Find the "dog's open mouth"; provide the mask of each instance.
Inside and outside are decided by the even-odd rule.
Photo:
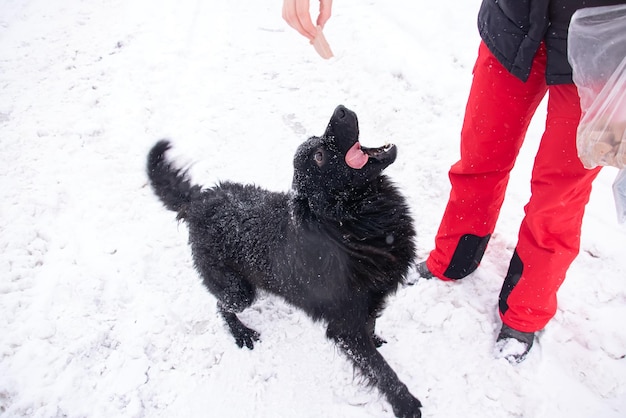
[[[387,144],[382,147],[376,148],[370,148],[362,147],[358,141],[347,151],[345,158],[346,164],[352,168],[356,169],[360,169],[366,165],[370,157],[377,159],[389,152],[395,146],[392,144]]]

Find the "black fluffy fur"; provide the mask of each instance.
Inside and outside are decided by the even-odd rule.
[[[395,146],[362,150],[370,156],[365,166],[359,170],[349,167],[345,160],[346,153],[359,139],[357,115],[340,105],[334,113],[322,137],[312,137],[299,146],[294,159],[294,175],[292,189],[289,193],[270,192],[255,186],[226,182],[205,190],[191,183],[185,172],[172,166],[164,157],[170,146],[167,141],[159,141],[149,153],[147,168],[150,181],[156,193],[168,209],[175,211],[187,223],[194,262],[208,290],[217,298],[219,310],[239,346],[252,349],[260,335],[242,323],[236,315],[254,302],[257,289],[263,289],[282,297],[314,319],[327,322],[327,336],[340,347],[364,376],[384,394],[398,417],[420,417],[420,403],[400,380],[376,348],[385,342],[374,334],[375,320],[383,309],[385,299],[405,279],[415,254],[413,222],[404,198],[382,171],[396,159]]]

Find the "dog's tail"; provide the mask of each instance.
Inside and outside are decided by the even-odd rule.
[[[201,187],[196,185],[192,185],[185,170],[174,167],[165,157],[166,152],[171,148],[169,141],[165,140],[159,140],[153,147],[149,153],[147,161],[147,171],[150,182],[156,194],[168,209],[173,211],[178,212],[180,218],[184,218],[184,210],[201,192]]]

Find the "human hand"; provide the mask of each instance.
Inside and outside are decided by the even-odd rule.
[[[320,12],[316,22],[318,26],[314,26],[311,19],[309,8],[309,0],[284,0],[283,7],[283,18],[287,23],[301,34],[309,39],[311,43],[320,56],[325,59],[331,58],[333,54],[322,32],[322,28],[331,16],[332,0],[320,0]]]
[[[284,0],[282,14],[283,19],[293,28],[313,42],[316,37],[318,32],[312,21],[310,13],[310,4],[309,0]],[[332,0],[320,0],[319,15],[315,24],[322,29],[331,16]]]

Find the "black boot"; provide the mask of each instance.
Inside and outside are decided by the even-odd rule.
[[[496,341],[494,354],[496,358],[505,358],[512,364],[516,364],[521,362],[525,359],[533,344],[535,335],[533,332],[522,332],[514,329],[503,323],[499,334]]]
[[[425,279],[431,279],[435,276],[430,272],[426,264],[426,261],[422,261],[416,265],[416,270],[417,272],[420,276],[421,277]]]

